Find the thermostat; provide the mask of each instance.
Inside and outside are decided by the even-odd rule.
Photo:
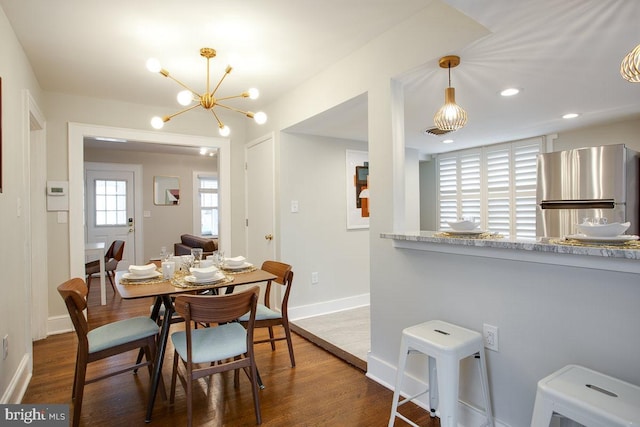
[[[47,211],[65,211],[69,209],[68,196],[68,181],[47,181],[46,189],[47,193]]]

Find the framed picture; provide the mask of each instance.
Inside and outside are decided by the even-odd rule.
[[[369,172],[368,155],[367,151],[346,150],[346,186],[347,208],[347,229],[358,229],[369,228],[368,193],[368,176]]]

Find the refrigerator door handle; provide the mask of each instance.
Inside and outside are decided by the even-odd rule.
[[[541,209],[614,209],[616,204],[613,199],[586,199],[584,200],[544,200],[540,202]]]

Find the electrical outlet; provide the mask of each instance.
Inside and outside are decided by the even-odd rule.
[[[313,284],[317,284],[319,281],[319,277],[318,272],[312,272],[311,275],[311,283]]]
[[[484,348],[491,350],[498,352],[499,350],[499,346],[498,327],[493,325],[483,324],[483,330]]]
[[[9,336],[7,335],[5,335],[2,340],[3,358],[3,360],[6,360],[8,356],[9,345],[8,338],[9,340]]]

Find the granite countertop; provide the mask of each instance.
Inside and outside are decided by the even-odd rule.
[[[416,231],[418,232],[394,233],[381,233],[380,237],[390,239],[399,242],[421,242],[427,244],[441,244],[470,247],[519,250],[557,254],[571,254],[576,255],[626,259],[631,260],[640,260],[640,243],[614,245],[584,244],[574,241],[568,241],[561,238],[547,238],[541,237],[529,240],[505,238],[493,233],[484,233],[479,237],[457,236],[449,236],[445,233],[433,231]],[[398,246],[403,247],[402,243]]]

